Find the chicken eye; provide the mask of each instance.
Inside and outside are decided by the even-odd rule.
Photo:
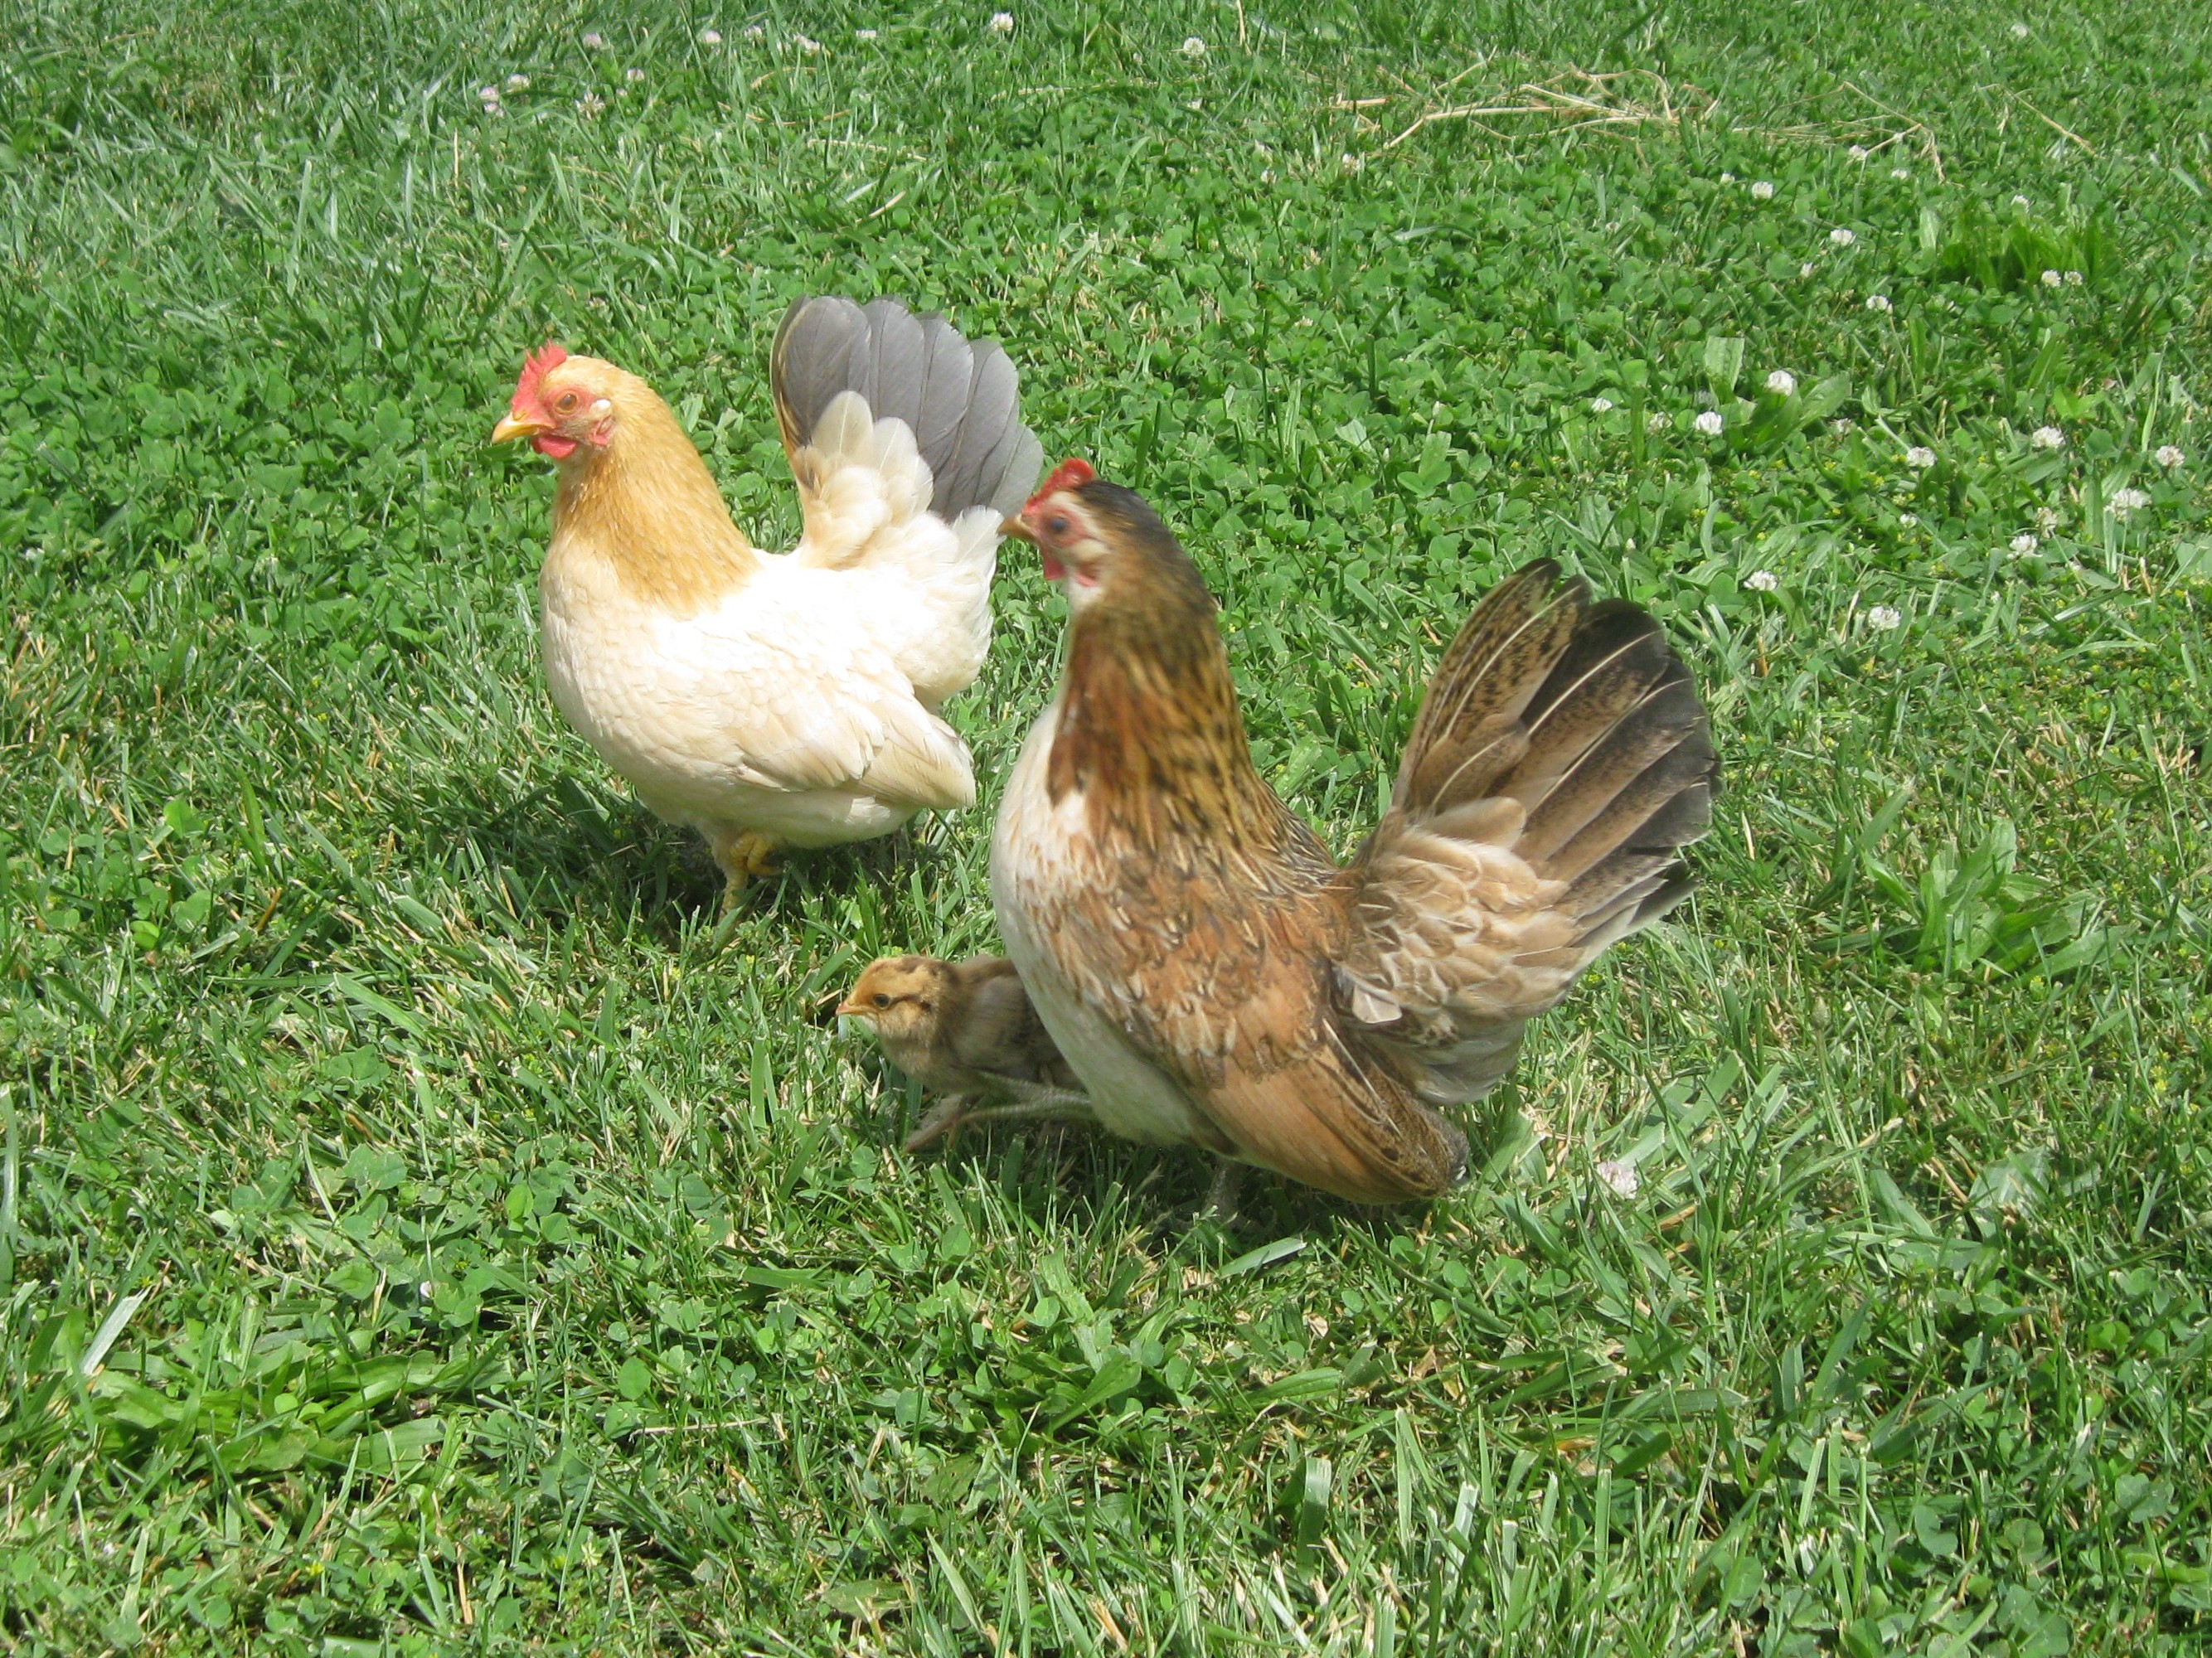
[[[578,393],[572,390],[562,393],[556,400],[556,407],[558,411],[565,414],[573,412],[578,405],[579,398]]]
[[[1066,536],[1071,527],[1071,520],[1064,514],[1054,514],[1046,519],[1045,525],[1048,532],[1056,537]]]
[[[887,1008],[890,1004],[892,999],[887,993],[878,993],[872,998],[873,1005],[878,1008]]]

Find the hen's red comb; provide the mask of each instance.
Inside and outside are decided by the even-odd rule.
[[[1032,505],[1055,493],[1095,480],[1097,476],[1090,464],[1079,458],[1071,458],[1063,461],[1045,480],[1030,499],[1028,505]]]
[[[539,350],[527,355],[511,404],[511,412],[518,416],[526,413],[538,398],[539,384],[544,375],[566,361],[569,354],[559,343],[549,341]]]

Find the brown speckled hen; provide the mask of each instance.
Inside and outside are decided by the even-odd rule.
[[[1188,556],[1142,498],[1068,461],[1005,527],[1036,544],[1073,609],[1061,689],[1030,734],[999,811],[991,859],[994,902],[1009,952],[1042,1017],[1108,1130],[1144,1142],[1193,1145],[1364,1203],[1433,1198],[1463,1177],[1468,1152],[1464,1132],[1437,1108],[1474,1101],[1511,1069],[1528,1022],[1554,1005],[1606,946],[1662,915],[1689,890],[1678,852],[1705,831],[1717,769],[1705,708],[1655,621],[1631,603],[1590,601],[1587,586],[1547,562],[1526,568],[1486,597],[1443,656],[1413,732],[1387,816],[1350,866],[1341,869],[1254,768],[1210,594]]]

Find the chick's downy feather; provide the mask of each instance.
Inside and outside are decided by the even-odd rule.
[[[1060,694],[1033,730],[1002,804],[993,844],[992,891],[1011,957],[1105,1127],[1134,1139],[1206,1147],[1361,1201],[1435,1196],[1464,1173],[1465,1135],[1433,1106],[1474,1099],[1509,1068],[1528,1020],[1553,1005],[1606,944],[1654,919],[1686,890],[1676,853],[1705,829],[1714,764],[1703,708],[1655,624],[1631,605],[1589,604],[1586,588],[1546,562],[1522,571],[1481,604],[1439,665],[1383,824],[1350,868],[1340,868],[1254,769],[1211,600],[1186,554],[1141,499],[1082,471],[1041,489],[1019,520],[1066,586],[1073,614]]]
[[[803,504],[804,535],[786,556],[754,550],[731,519],[713,477],[665,403],[641,380],[610,364],[550,349],[531,359],[496,436],[526,436],[561,465],[552,537],[540,579],[548,688],[564,714],[657,814],[702,830],[727,873],[742,879],[745,847],[823,846],[886,833],[920,810],[972,805],[975,790],[968,750],[937,710],[978,671],[989,641],[988,593],[1001,518],[1036,476],[1040,450],[1018,417],[1014,369],[995,343],[970,344],[939,317],[915,318],[894,301],[800,300],[787,314],[772,353],[771,390]]]

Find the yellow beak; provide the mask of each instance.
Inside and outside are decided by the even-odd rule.
[[[1018,539],[1036,544],[1036,535],[1019,516],[1009,516],[1005,519],[1000,527],[1000,533],[1003,536]]]
[[[528,417],[518,416],[510,413],[497,422],[490,435],[489,442],[495,445],[526,438],[534,438],[549,429],[544,423]]]
[[[865,1017],[875,1011],[872,1008],[858,1002],[848,1000],[835,1008],[835,1014],[839,1017]]]

